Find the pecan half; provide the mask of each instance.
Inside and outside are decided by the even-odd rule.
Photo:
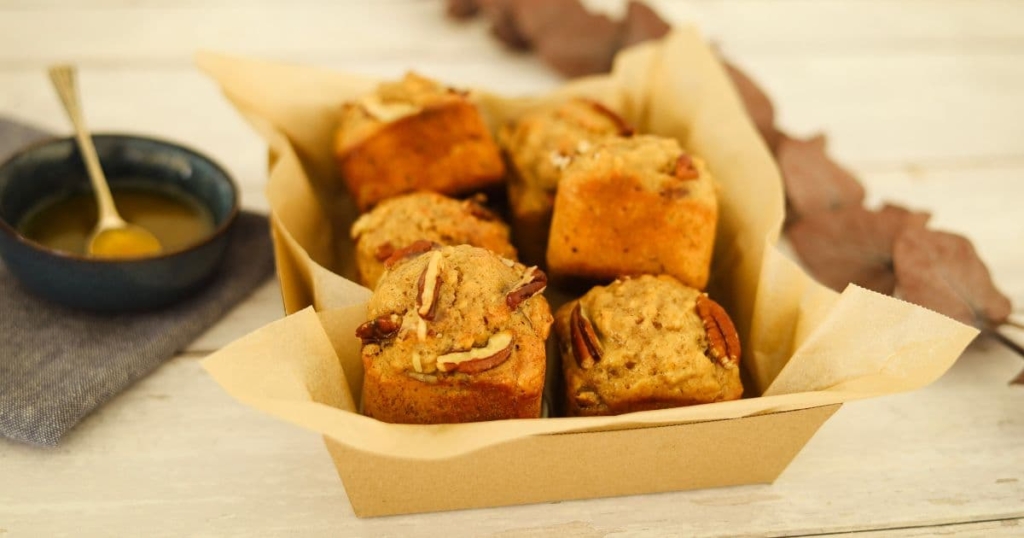
[[[739,337],[732,320],[721,306],[703,293],[696,301],[696,310],[701,319],[708,338],[708,348],[707,353],[722,366],[729,368],[733,368],[737,366],[740,360],[741,352]]]
[[[496,367],[510,358],[513,346],[513,339],[511,331],[502,331],[491,336],[485,346],[480,348],[473,348],[467,351],[454,352],[438,356],[436,360],[436,367],[443,372],[460,372],[470,374],[481,372]]]
[[[678,179],[687,180],[697,179],[699,177],[699,173],[691,157],[684,153],[677,158],[675,165],[674,174]]]
[[[618,134],[622,136],[632,136],[636,131],[618,114],[597,101],[587,100],[594,109],[608,118],[615,124],[618,130]]]
[[[548,280],[546,274],[535,266],[525,269],[523,276],[506,295],[506,303],[510,310],[516,310],[521,303],[539,293],[543,292],[547,285]]]
[[[436,314],[437,305],[442,283],[441,266],[442,255],[440,251],[433,251],[431,254],[427,264],[419,278],[417,286],[418,291],[417,296],[417,312],[421,318],[428,320],[433,320]]]
[[[591,323],[582,313],[581,305],[578,301],[570,316],[570,331],[572,351],[580,368],[585,370],[594,366],[601,358],[601,345]]]
[[[374,254],[376,260],[382,262],[390,258],[394,254],[395,250],[394,245],[389,242],[385,242],[377,247]]]
[[[406,259],[411,258],[429,251],[439,246],[438,244],[431,241],[421,239],[416,241],[411,244],[396,250],[385,260],[385,267],[389,269],[398,263]]]
[[[379,344],[389,340],[395,337],[401,327],[401,318],[395,314],[389,314],[366,322],[357,327],[355,334],[361,340],[363,345],[372,344],[374,343]]]

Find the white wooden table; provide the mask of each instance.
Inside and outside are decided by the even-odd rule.
[[[1007,386],[1024,362],[991,340],[976,341],[943,379],[919,392],[849,404],[831,419],[774,485],[746,487],[365,520],[355,519],[320,438],[231,401],[201,370],[198,358],[283,314],[276,283],[268,283],[223,321],[156,372],[85,420],[56,450],[37,449],[0,441],[0,536],[207,535],[581,536],[688,535],[1024,536],[1024,386]],[[1024,3],[1011,0],[920,0],[897,2],[842,0],[698,0],[654,3],[672,20],[696,22],[774,95],[783,127],[800,135],[827,129],[836,155],[864,179],[872,202],[891,200],[933,212],[933,225],[969,235],[1019,312],[1024,297]],[[43,71],[51,61],[78,62],[88,119],[95,130],[130,131],[170,138],[201,148],[223,163],[242,185],[245,207],[264,209],[265,146],[190,61],[199,47],[322,65],[394,77],[411,67],[454,83],[478,85],[509,93],[544,91],[560,80],[533,58],[505,52],[490,39],[482,23],[462,25],[444,20],[441,5],[430,1],[232,0],[0,0],[0,111],[63,133],[69,129]],[[619,1],[591,4],[621,10]]]

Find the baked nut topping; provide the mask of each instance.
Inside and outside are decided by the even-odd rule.
[[[394,254],[395,250],[394,245],[389,242],[385,242],[377,247],[374,253],[375,259],[382,262],[387,260]]]
[[[699,178],[699,173],[691,157],[684,153],[679,156],[676,162],[674,173],[677,178],[684,180],[690,180]]]
[[[607,282],[622,275],[667,274],[694,288],[703,289],[709,277],[719,212],[716,183],[700,158],[687,155],[676,139],[647,135],[630,137],[607,137],[595,143],[592,151],[577,157],[561,174],[552,214],[545,257],[549,274],[555,277],[578,277]],[[665,237],[680,238],[676,241],[663,241]]]
[[[535,266],[531,266],[525,270],[522,279],[514,285],[512,289],[506,294],[506,303],[510,310],[516,310],[521,303],[539,293],[543,292],[546,288],[548,280],[546,274]]]
[[[709,298],[705,293],[697,297],[696,310],[702,321],[708,337],[708,352],[713,360],[717,361],[722,366],[728,368],[736,368],[740,360],[741,352],[739,337],[734,325],[727,313],[718,303]]]
[[[425,240],[418,240],[407,246],[396,250],[385,260],[385,267],[389,269],[398,263],[404,260],[429,251],[439,246],[437,243]]]
[[[411,103],[396,101],[386,101],[376,95],[371,95],[363,98],[358,104],[365,114],[377,121],[384,122],[392,122],[401,118],[412,115],[420,111],[421,107]]]
[[[478,193],[478,194],[463,201],[463,203],[469,213],[473,216],[484,221],[499,221],[499,218],[492,210],[485,206],[487,198],[484,194]]]
[[[421,318],[428,320],[433,320],[436,314],[437,301],[440,291],[442,281],[441,270],[441,265],[442,255],[440,251],[434,250],[418,281],[417,307],[417,312]]]
[[[485,347],[450,353],[438,356],[436,360],[437,369],[443,372],[458,372],[470,374],[484,371],[495,367],[506,361],[511,355],[513,339],[511,331],[502,331],[491,336]]]
[[[743,391],[739,361],[739,339],[723,310],[700,291],[667,275],[641,275],[621,278],[605,286],[595,286],[577,300],[563,305],[557,312],[555,326],[563,376],[565,413],[570,416],[614,415],[632,412],[702,404],[739,399]]]
[[[572,351],[580,368],[585,370],[594,366],[601,359],[601,345],[590,321],[583,315],[580,303],[578,301],[571,314],[570,323]]]
[[[632,136],[636,131],[619,115],[599,102],[595,101],[587,100],[595,110],[612,120],[618,128],[618,134],[621,136]]]
[[[427,248],[429,243],[421,243],[409,249],[401,250],[419,241],[432,242],[442,245],[457,245],[466,244],[484,248],[505,257],[516,258],[518,254],[512,245],[508,226],[485,206],[486,199],[482,194],[465,199],[456,199],[434,192],[421,190],[387,199],[359,217],[351,227],[350,235],[355,245],[355,260],[360,283],[371,289],[375,288],[381,276],[388,268],[386,261],[400,251],[391,265],[399,263],[404,254],[414,255]]]
[[[401,327],[401,318],[395,314],[391,314],[373,319],[362,324],[356,330],[356,336],[361,339],[363,345],[370,344],[380,344],[395,337]]]
[[[547,281],[543,273],[479,247],[463,245],[433,247],[425,241],[420,248],[429,250],[406,259],[398,252],[394,257],[403,259],[384,272],[366,306],[366,322],[356,331],[364,344],[360,352],[363,368],[362,413],[379,420],[396,423],[450,423],[517,418],[538,418],[541,414],[543,388],[547,369],[546,347],[553,319],[547,301],[540,292]],[[514,303],[520,301],[514,311],[507,306],[510,292]]]

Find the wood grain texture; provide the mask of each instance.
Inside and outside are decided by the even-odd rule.
[[[59,448],[45,451],[0,441],[0,536],[104,535],[195,536],[636,536],[641,535],[760,536],[1017,536],[1024,533],[1024,387],[1007,385],[1024,363],[992,340],[976,341],[947,375],[922,391],[849,404],[824,426],[776,484],[367,520],[356,519],[319,437],[252,411],[229,398],[202,371],[198,358],[281,315],[278,287],[269,283],[165,366],[87,419]],[[836,155],[864,180],[872,204],[888,200],[933,212],[933,225],[971,237],[1004,291],[1019,305],[1024,303],[1024,227],[1018,206],[1024,195],[1024,3],[1007,0],[914,0],[896,3],[870,0],[720,0],[655,3],[674,20],[694,20],[775,97],[783,126],[799,134],[827,130]],[[193,50],[205,47],[389,77],[414,68],[457,84],[477,85],[510,94],[546,91],[561,81],[534,58],[505,52],[491,40],[483,23],[459,24],[443,20],[438,3],[416,0],[369,2],[238,0],[0,0],[0,111],[58,132],[70,132],[43,72],[48,62],[79,61],[86,118],[95,129],[139,132],[194,145],[224,164],[240,183],[245,207],[265,210],[266,146],[191,63]],[[623,3],[610,0],[587,3],[614,13]],[[1024,343],[1024,330],[1006,333]]]
[[[1004,383],[1021,364],[1017,358],[985,341],[973,345],[957,365],[935,385],[914,393],[849,404],[830,420],[775,484],[619,498],[361,520],[354,517],[319,437],[260,414],[230,399],[202,371],[196,359],[175,359],[88,419],[57,449],[43,450],[8,444],[0,445],[4,483],[0,491],[0,526],[15,535],[54,535],[74,529],[78,535],[103,535],[116,527],[144,535],[215,535],[219,536],[278,535],[526,536],[565,532],[569,536],[640,533],[654,529],[665,535],[738,536],[803,535],[1024,518],[1024,469],[1019,462],[1024,446],[1024,420],[1014,413],[1024,405],[1024,392]]]
[[[1017,537],[1024,533],[1024,520],[1018,519],[1004,519],[1006,520],[989,521],[975,523],[917,527],[879,531],[844,533],[833,535],[838,538],[914,538],[939,536],[957,538],[984,538]]]

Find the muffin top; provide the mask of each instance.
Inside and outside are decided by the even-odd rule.
[[[574,98],[553,107],[548,107],[528,113],[503,128],[499,134],[499,141],[515,164],[521,180],[526,186],[550,193],[556,190],[559,176],[564,168],[578,155],[590,152],[594,142],[609,136],[626,136],[632,134],[632,130],[621,117],[598,102],[580,98]]]
[[[517,254],[509,239],[509,229],[499,218],[482,204],[483,198],[457,200],[433,192],[421,191],[385,200],[369,212],[362,215],[356,220],[351,229],[351,236],[356,242],[359,253],[366,260],[376,260],[376,264],[361,261],[361,270],[368,283],[375,283],[383,272],[383,263],[393,252],[422,239],[444,245],[466,244],[481,247],[507,258],[515,259]]]
[[[534,267],[527,267],[480,248],[466,245],[439,247],[422,241],[411,248],[395,253],[368,304],[368,320],[356,333],[363,341],[363,357],[386,362],[392,371],[405,374],[427,383],[464,379],[471,376],[476,380],[505,379],[510,375],[524,384],[544,375],[544,348],[552,320],[548,303],[542,294],[547,282],[545,274]],[[538,357],[542,360],[519,360],[520,356]]]
[[[339,124],[339,147],[346,148],[357,144],[375,132],[380,126],[420,112],[425,108],[459,102],[465,100],[464,94],[428,78],[409,72],[399,81],[382,82],[373,93],[365,96],[355,102],[346,103],[342,108]]]
[[[557,314],[559,334],[565,360],[563,366],[576,377],[575,394],[569,394],[582,407],[606,405],[613,407],[615,402],[651,400],[674,400],[695,403],[737,398],[742,392],[738,366],[740,357],[739,339],[724,310],[702,293],[681,283],[673,277],[644,275],[639,277],[620,279],[609,285],[595,287],[578,300],[564,305]]]
[[[671,199],[686,198],[712,205],[716,204],[716,190],[714,182],[701,159],[686,154],[675,139],[650,135],[640,135],[627,138],[621,137],[607,138],[597,142],[589,153],[580,156],[568,165],[564,173],[565,180],[580,184],[593,181],[599,182],[614,181],[619,182],[626,177],[648,192],[656,192]]]

